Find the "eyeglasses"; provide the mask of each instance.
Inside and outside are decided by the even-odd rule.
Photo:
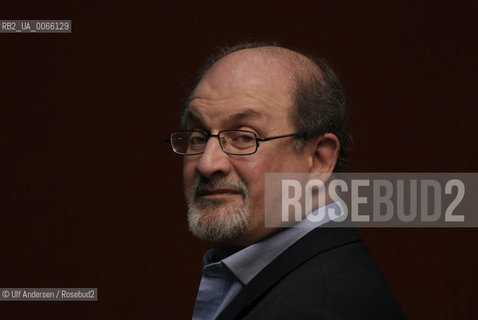
[[[256,153],[259,146],[259,142],[263,142],[286,137],[298,136],[298,133],[294,133],[285,135],[263,138],[260,138],[253,132],[245,130],[222,130],[215,135],[209,134],[201,130],[185,130],[171,133],[170,137],[166,141],[170,143],[174,152],[181,155],[195,155],[202,154],[205,150],[208,141],[210,137],[217,137],[222,150],[227,154],[236,155],[250,155]]]

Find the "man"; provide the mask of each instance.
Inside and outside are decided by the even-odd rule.
[[[211,62],[203,72],[185,104],[182,121],[183,131],[172,133],[170,140],[174,151],[183,155],[183,180],[188,209],[189,227],[193,234],[211,244],[213,248],[205,254],[203,273],[192,319],[384,319],[403,318],[401,310],[387,286],[380,271],[353,228],[316,228],[303,221],[301,228],[265,227],[265,172],[329,173],[339,170],[344,164],[349,136],[345,118],[345,102],[340,84],[330,67],[322,61],[314,62],[300,53],[276,46],[245,45],[228,49]],[[332,202],[327,207],[338,206]]]

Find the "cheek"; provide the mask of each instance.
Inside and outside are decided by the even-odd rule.
[[[248,188],[251,205],[263,206],[265,199],[265,174],[269,172],[292,172],[297,168],[294,166],[298,165],[293,161],[290,161],[291,156],[286,153],[280,151],[285,149],[264,150],[254,158],[249,160],[249,162],[243,164],[242,166],[236,165],[236,169]]]
[[[194,184],[195,176],[195,167],[193,163],[189,161],[184,161],[183,164],[183,183],[184,191],[187,198],[190,194],[192,190]]]
[[[246,164],[248,165],[240,166],[235,166],[238,174],[246,185],[248,189],[250,202],[253,203],[259,203],[263,202],[264,190],[265,172],[270,171],[267,165],[267,161],[251,161]]]

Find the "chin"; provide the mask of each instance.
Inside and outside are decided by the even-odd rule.
[[[188,221],[190,231],[197,237],[205,241],[212,243],[218,243],[230,241],[239,238],[248,230],[249,224],[249,212],[245,205],[237,206],[226,205],[226,203],[220,199],[217,200],[197,203],[197,201],[188,204]],[[206,208],[204,207],[207,202]]]

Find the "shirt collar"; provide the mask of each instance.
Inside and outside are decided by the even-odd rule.
[[[338,215],[342,212],[340,204],[337,201],[326,206],[321,207],[308,214],[318,216],[323,214],[324,218],[317,222],[313,222],[306,218],[292,227],[280,231],[265,239],[255,243],[221,260],[214,249],[207,251],[203,258],[205,265],[216,263],[220,261],[225,264],[228,268],[243,285],[247,285],[259,272],[290,246],[309,232],[319,226],[329,221],[328,214],[329,210],[335,210],[335,214]]]

